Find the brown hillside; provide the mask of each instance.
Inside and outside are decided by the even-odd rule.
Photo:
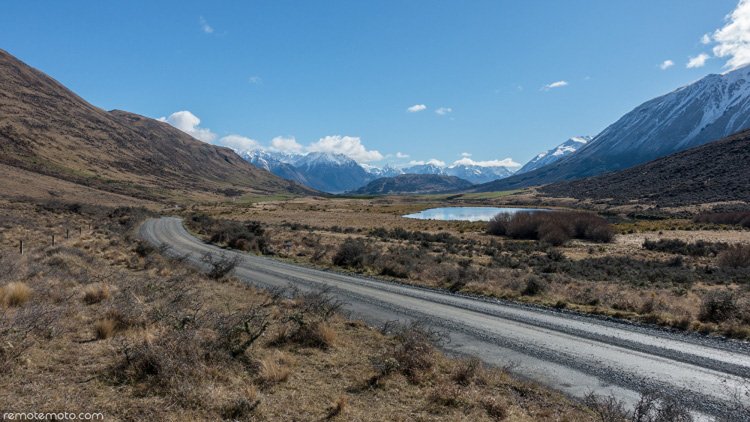
[[[575,181],[552,184],[542,188],[542,192],[552,196],[599,200],[603,200],[613,204],[623,204],[634,202],[653,204],[664,206],[675,206],[730,201],[744,201],[750,204],[750,131],[744,131],[727,138],[658,159],[626,170]]]
[[[257,194],[274,193],[306,194],[314,192],[251,166],[230,150],[201,142],[165,123],[123,111],[108,112],[90,104],[45,74],[28,66],[5,51],[0,50],[0,162],[99,189],[147,199],[178,199],[184,197],[214,197],[218,195],[253,193]]]

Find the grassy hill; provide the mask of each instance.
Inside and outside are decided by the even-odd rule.
[[[165,123],[123,111],[105,111],[90,104],[45,74],[30,67],[4,51],[0,50],[0,163],[108,192],[152,200],[191,198],[213,198],[227,195],[288,193],[308,194],[314,192],[251,166],[229,149],[203,143]]]

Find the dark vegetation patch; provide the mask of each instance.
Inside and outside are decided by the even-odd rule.
[[[721,252],[729,248],[728,244],[721,242],[708,242],[701,240],[691,243],[686,242],[678,239],[660,239],[656,241],[648,240],[644,241],[643,248],[649,250],[653,251],[671,253],[683,255],[705,257],[716,256]]]
[[[699,223],[721,224],[728,225],[738,225],[746,228],[750,228],[750,211],[737,211],[733,212],[719,212],[701,213],[694,217],[694,222]]]
[[[588,240],[598,242],[610,242],[614,237],[614,231],[607,220],[592,213],[556,211],[552,212],[536,212],[530,213],[524,212],[512,214],[501,213],[492,218],[487,226],[487,232],[494,235],[510,237],[516,239],[527,239],[540,240],[555,246],[563,245],[572,238]]]
[[[241,222],[231,220],[217,219],[201,214],[196,213],[189,216],[185,221],[190,229],[208,238],[209,242],[242,251],[264,254],[272,254],[269,237],[261,223],[253,221]]]

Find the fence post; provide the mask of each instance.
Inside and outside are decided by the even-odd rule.
[[[24,247],[23,240],[19,240],[19,245],[20,255],[23,255],[24,253]]]
[[[79,227],[79,237],[82,236],[82,229],[83,228]]]
[[[52,246],[55,246],[55,236],[56,235],[52,234]]]
[[[69,228],[66,228],[66,235],[65,233],[66,239],[69,239]]]

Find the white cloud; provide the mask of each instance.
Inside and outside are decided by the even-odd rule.
[[[396,158],[403,159],[405,159],[411,157],[407,154],[400,152],[398,152],[395,154]]]
[[[272,139],[270,148],[275,151],[291,153],[301,153],[303,150],[303,146],[297,142],[294,137],[283,137],[279,136]]]
[[[228,147],[238,152],[250,151],[262,148],[259,142],[250,138],[239,135],[233,135],[229,135],[219,138],[214,144],[222,146]]]
[[[499,160],[476,161],[466,157],[461,159],[454,162],[453,165],[473,165],[483,167],[496,167],[500,166],[507,167],[521,167],[521,164],[516,162],[511,159],[513,158],[507,158]]]
[[[203,16],[199,16],[199,22],[201,29],[204,33],[209,34],[213,33],[214,31],[213,27],[208,24],[206,20]]]
[[[203,142],[211,143],[216,139],[217,135],[206,128],[199,127],[201,120],[189,111],[184,110],[173,113],[168,117],[162,117],[157,120],[165,122]]]
[[[711,42],[711,38],[710,34],[706,33],[701,38],[700,42],[704,45],[710,44]]]
[[[367,150],[361,142],[361,138],[357,137],[334,135],[336,136],[327,136],[311,144],[307,148],[307,152],[326,152],[343,154],[358,162],[364,162],[377,161],[384,158],[382,154],[376,150]]]
[[[262,78],[259,76],[250,76],[248,79],[249,83],[257,85],[262,84]]]
[[[665,61],[661,63],[659,67],[663,70],[665,70],[673,66],[674,66],[675,63],[671,60],[665,60]]]
[[[688,68],[699,68],[704,66],[706,62],[710,57],[707,53],[702,53],[697,56],[693,57],[690,57],[688,62],[686,66]]]
[[[407,111],[411,113],[414,113],[423,111],[427,109],[427,106],[423,104],[416,104],[412,106],[407,108]]]
[[[440,107],[434,112],[437,114],[442,116],[450,113],[453,111],[452,108],[448,107]]]
[[[438,166],[442,167],[446,165],[447,164],[443,161],[434,158],[427,161],[421,160],[413,160],[409,162],[409,165],[422,165],[429,164]]]
[[[569,83],[568,82],[564,80],[560,80],[560,81],[553,82],[544,86],[542,89],[544,91],[548,91],[551,89],[560,88],[569,85]]]
[[[467,152],[462,152],[461,155],[463,158],[467,158],[472,156],[472,154]]]
[[[734,11],[725,18],[727,22],[723,27],[715,31],[712,37],[717,44],[713,49],[714,56],[722,58],[729,58],[725,65],[726,68],[735,69],[750,63],[750,0],[740,0]]]

